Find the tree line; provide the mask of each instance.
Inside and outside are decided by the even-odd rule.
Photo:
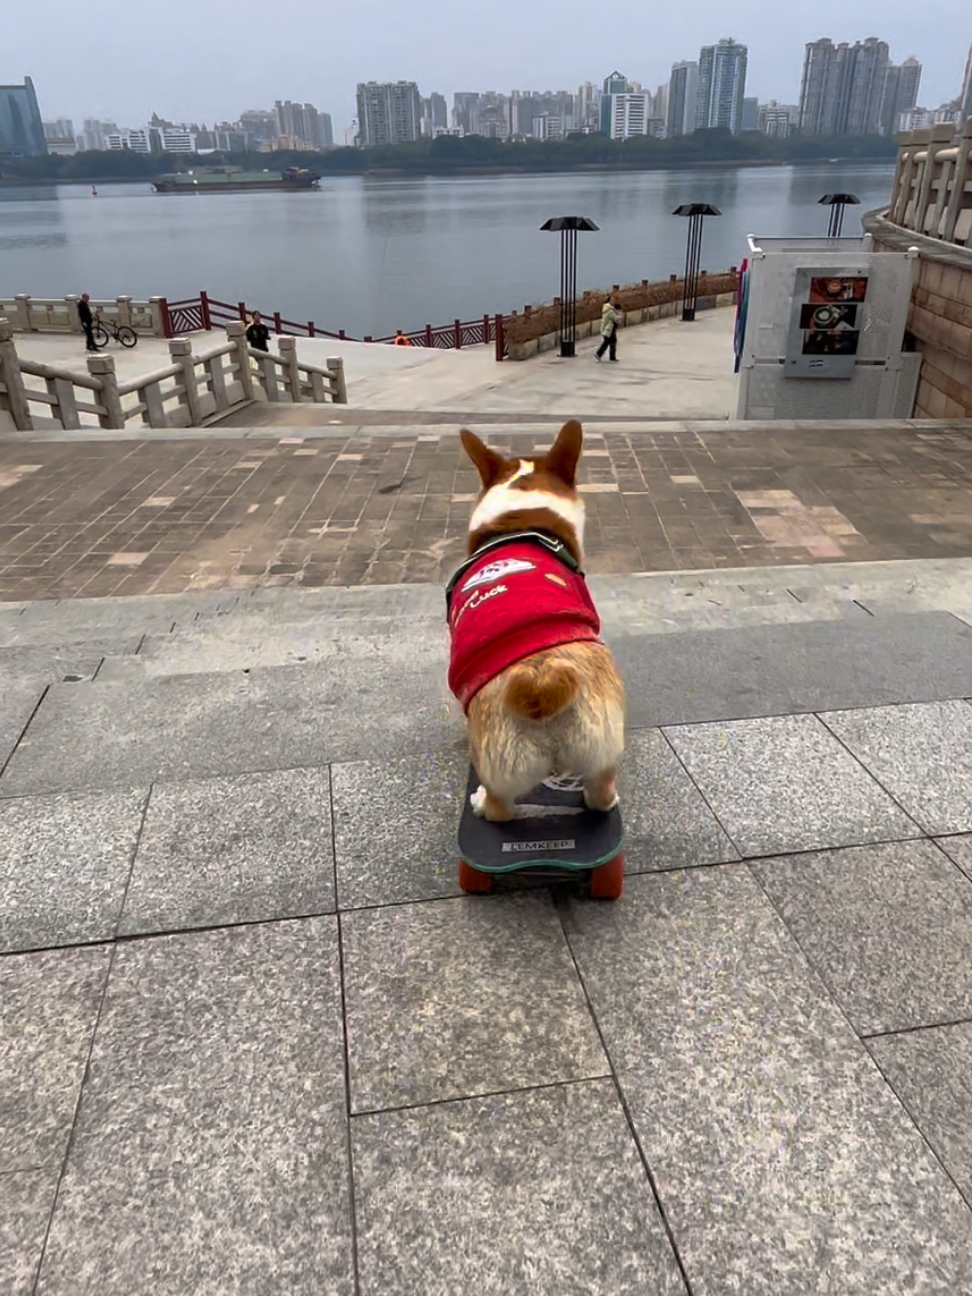
[[[216,153],[201,156],[135,153],[130,151],[84,152],[68,157],[50,155],[39,158],[4,160],[0,165],[0,179],[11,181],[97,181],[150,179],[166,171],[206,165],[232,164],[255,170],[302,166],[324,175],[354,175],[371,171],[392,170],[418,174],[441,174],[470,169],[499,169],[534,173],[592,167],[613,167],[644,170],[716,164],[798,163],[831,159],[885,161],[897,156],[895,139],[881,136],[773,139],[754,131],[734,135],[723,129],[711,129],[661,141],[643,135],[618,142],[602,134],[572,134],[564,140],[537,141],[532,139],[505,141],[477,136],[446,136],[393,146],[333,149],[326,152]]]

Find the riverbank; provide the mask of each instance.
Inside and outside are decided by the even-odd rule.
[[[665,161],[652,164],[642,162],[580,163],[574,166],[528,167],[521,165],[496,166],[484,165],[439,166],[422,169],[398,167],[375,167],[364,169],[333,169],[320,177],[322,184],[329,179],[354,178],[397,179],[430,177],[441,178],[483,176],[498,176],[547,178],[572,174],[653,173],[664,171],[720,171],[764,169],[779,169],[789,167],[808,168],[821,165],[821,158],[759,159]],[[153,178],[145,176],[103,176],[94,175],[77,178],[0,178],[0,189],[76,187],[151,184]],[[889,160],[885,157],[835,157],[823,160],[834,165],[862,164],[883,166]]]

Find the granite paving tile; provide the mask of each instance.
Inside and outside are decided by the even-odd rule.
[[[567,933],[693,1291],[703,1296],[742,1291],[748,1296],[804,1296],[805,1292],[954,1294],[972,1285],[972,1215],[745,866],[630,877],[623,902],[610,906],[570,903]]]
[[[41,1272],[39,1290],[46,1296],[76,1296],[80,1292],[125,1296],[147,1289],[176,1293],[273,1292],[351,1296],[352,1280],[344,1068],[336,919],[326,917],[139,940],[118,947]]]
[[[736,848],[746,857],[921,836],[919,828],[853,758],[815,716],[800,715],[672,727],[664,732]]]
[[[460,895],[456,837],[468,770],[468,757],[464,751],[443,752],[417,752],[396,762],[357,762],[332,766],[335,843],[339,908],[344,909]]]
[[[45,686],[11,681],[0,693],[0,772],[13,753],[21,737],[44,694]]]
[[[109,940],[115,936],[147,796],[147,789],[130,789],[0,800],[0,952]]]
[[[972,884],[932,842],[924,840],[887,843],[761,861],[752,868],[806,956],[822,977],[859,1034],[870,1035],[972,1017]]]
[[[58,1168],[5,1174],[0,1179],[0,1290],[7,1296],[32,1296],[57,1184]]]
[[[446,687],[437,659],[421,662],[349,653],[320,665],[308,664],[104,684],[54,685],[0,781],[0,797],[173,779],[239,774],[259,770],[318,766],[337,761],[395,756],[425,746],[445,747],[461,738],[457,725],[444,714]]]
[[[972,1021],[873,1038],[866,1042],[879,1067],[972,1208],[972,1123],[968,1117],[972,1106]]]
[[[686,1292],[612,1081],[598,1080],[530,1092],[450,1102],[413,1110],[377,1113],[354,1118],[352,1125],[361,1296],[410,1296],[418,1292],[473,1292],[487,1296],[529,1292],[533,1296],[641,1296],[681,1296]]]
[[[21,1170],[58,1167],[66,1147],[109,966],[108,946],[7,955],[0,960],[0,1175]]]
[[[624,848],[627,874],[736,860],[739,856],[660,729],[629,731],[619,782],[619,790],[624,821]]]
[[[549,893],[535,892],[484,900],[465,897],[386,909],[353,911],[342,916],[352,1111],[356,1112],[412,1105],[606,1075],[607,1067]]]
[[[972,832],[972,706],[960,699],[827,713],[820,717],[928,834]]]
[[[959,868],[972,880],[972,834],[949,836],[936,839],[938,845]]]
[[[284,770],[230,777],[155,784],[152,792],[119,928],[125,934],[290,918],[335,910],[329,779],[326,768]]]
[[[683,724],[704,720],[731,720],[972,695],[972,629],[945,612],[870,617],[857,608],[839,620],[786,625],[741,626],[654,635],[618,633],[607,636],[623,672],[628,692],[629,722],[636,726]]]

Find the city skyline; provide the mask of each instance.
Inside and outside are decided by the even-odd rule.
[[[151,28],[132,10],[114,11],[110,26],[90,22],[91,13],[63,0],[49,0],[44,7],[26,6],[19,11],[16,38],[0,42],[0,80],[13,83],[32,75],[46,118],[143,120],[152,108],[169,118],[210,122],[225,117],[230,101],[247,107],[285,97],[317,104],[332,115],[336,139],[354,115],[357,83],[415,81],[424,97],[436,90],[450,101],[456,92],[532,86],[573,91],[586,81],[600,82],[606,70],[624,63],[630,78],[650,87],[667,81],[672,63],[698,59],[700,47],[731,35],[748,48],[747,95],[789,103],[799,100],[804,46],[825,37],[852,44],[875,34],[892,48],[896,62],[913,55],[923,64],[923,97],[930,106],[955,98],[961,89],[972,28],[965,0],[942,0],[932,29],[923,13],[898,3],[887,7],[878,16],[860,0],[848,0],[832,12],[780,16],[779,6],[756,0],[730,19],[712,0],[697,0],[690,20],[676,12],[653,14],[649,25],[635,0],[616,0],[608,23],[592,25],[590,6],[577,0],[559,0],[556,9],[541,2],[527,13],[509,0],[495,0],[490,23],[461,19],[441,8],[399,10],[368,0],[343,13],[327,12],[314,0],[292,0],[284,19],[265,24],[255,0],[235,2],[231,25],[188,0],[170,0],[170,22]],[[151,58],[135,57],[151,34]],[[222,44],[232,57],[214,59],[211,52]],[[111,58],[111,76],[98,75],[106,57]],[[465,26],[472,39],[460,39]]]

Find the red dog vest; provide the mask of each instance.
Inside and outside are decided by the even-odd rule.
[[[578,641],[597,641],[600,633],[600,619],[582,574],[572,571],[552,553],[535,542],[515,541],[484,553],[461,574],[452,591],[449,618],[451,641],[449,686],[467,712],[471,700],[480,689],[509,666],[539,651]]]

